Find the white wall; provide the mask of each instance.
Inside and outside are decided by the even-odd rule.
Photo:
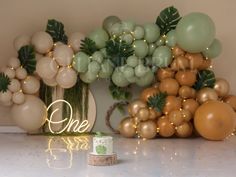
[[[0,0],[0,7],[0,65],[4,65],[4,63],[10,56],[14,56],[15,52],[13,49],[12,43],[15,36],[22,34],[31,34],[40,30],[44,30],[48,19],[53,18],[57,19],[63,22],[66,28],[68,34],[76,31],[80,31],[86,34],[95,28],[101,25],[103,19],[107,16],[113,14],[118,16],[123,19],[130,19],[134,20],[138,23],[154,22],[160,10],[170,5],[173,5],[177,7],[182,15],[195,11],[207,13],[215,22],[217,32],[217,36],[221,41],[223,45],[223,52],[221,56],[215,60],[213,65],[216,75],[217,76],[226,78],[231,84],[231,89],[232,93],[236,94],[236,82],[234,78],[236,72],[235,68],[236,64],[236,49],[235,41],[236,37],[235,33],[236,29],[235,19],[236,15],[236,1],[232,0],[217,1],[211,0]],[[104,116],[107,109],[114,101],[111,99],[107,89],[108,84],[103,81],[92,84],[91,88],[97,102],[97,108],[98,112],[97,117],[97,121],[94,129],[96,130],[107,131],[104,120]],[[13,124],[10,120],[8,108],[0,107],[0,124]],[[114,124],[117,124],[122,117],[117,113],[114,117]]]

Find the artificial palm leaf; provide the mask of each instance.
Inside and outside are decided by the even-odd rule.
[[[7,91],[8,87],[9,84],[10,86],[10,78],[5,74],[4,73],[0,73],[0,92],[4,92],[3,93]]]
[[[68,40],[68,38],[65,33],[64,28],[64,27],[63,23],[60,22],[54,19],[49,19],[47,25],[46,32],[50,34],[53,39],[54,42],[62,42],[66,44],[67,44]]]
[[[18,52],[18,57],[21,63],[21,66],[26,69],[27,73],[29,74],[33,74],[33,72],[34,72],[36,68],[36,64],[35,53],[33,46],[29,45],[28,45],[21,47],[19,51]]]
[[[129,87],[119,87],[117,86],[111,81],[109,88],[110,94],[112,95],[113,99],[120,100],[126,100],[130,99],[132,95],[131,94],[129,90]]]
[[[169,7],[168,7],[161,11],[159,15],[156,20],[156,24],[160,27],[160,31],[161,35],[165,35],[166,34],[170,31],[176,28],[176,27],[178,23],[181,18],[179,13],[177,9],[175,7],[171,6]]]
[[[214,72],[210,70],[202,70],[198,72],[197,76],[197,80],[194,86],[195,89],[198,90],[199,90],[204,87],[208,87],[213,88],[215,84],[216,79],[215,78]]]
[[[149,107],[153,108],[158,112],[162,112],[163,109],[166,103],[166,99],[167,95],[166,93],[159,93],[150,97],[149,98],[147,103]]]
[[[81,40],[82,43],[81,44],[80,50],[88,55],[92,55],[96,50],[97,52],[96,43],[94,41],[86,37],[84,40]]]

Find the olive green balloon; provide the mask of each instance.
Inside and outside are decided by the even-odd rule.
[[[153,64],[158,67],[166,67],[172,62],[172,58],[171,49],[167,46],[161,46],[157,48],[156,48],[153,54],[152,59]]]
[[[166,42],[165,40],[166,44],[167,45],[170,47],[174,47],[176,44],[177,43],[176,32],[175,30],[172,30],[168,32],[166,38]]]
[[[108,32],[112,25],[116,23],[120,22],[122,21],[118,18],[120,17],[114,16],[109,16],[105,18],[103,22],[103,29],[104,29]]]
[[[133,43],[134,54],[138,57],[140,58],[144,58],[148,53],[148,46],[146,42],[142,40],[135,40]]]
[[[88,71],[96,75],[97,75],[101,68],[100,64],[96,61],[91,61],[88,66]]]
[[[97,51],[93,53],[92,56],[92,60],[94,60],[98,62],[98,63],[102,63],[104,58],[103,55],[104,54],[100,51]]]
[[[78,52],[73,59],[73,67],[76,71],[81,72],[86,72],[88,69],[89,60],[89,56],[83,52]]]
[[[217,39],[214,39],[214,40],[211,45],[202,52],[205,57],[208,58],[212,58],[210,59],[217,57],[221,54],[222,48],[221,42]]]
[[[132,67],[136,67],[138,65],[139,61],[137,57],[133,55],[131,56],[129,56],[126,61],[128,63],[126,64]]]
[[[97,48],[101,49],[101,48],[105,47],[107,40],[108,42],[109,37],[107,33],[104,29],[100,28],[99,28],[95,30],[89,34],[89,38],[95,42]]]
[[[123,34],[121,37],[121,39],[127,43],[128,44],[132,44],[132,43],[134,39],[132,35],[130,34]]]
[[[160,29],[156,24],[152,23],[148,24],[146,24],[144,25],[144,29],[145,33],[144,38],[148,43],[152,43],[154,42],[159,38],[160,34]]]
[[[211,18],[207,15],[202,13],[196,12],[187,15],[182,18],[177,25],[176,30],[177,43],[180,47],[188,52],[195,53],[201,52],[205,50],[213,41],[215,37],[215,27],[214,23]]]
[[[156,45],[155,43],[151,43],[150,45],[149,43],[149,49],[148,54],[149,56],[152,55],[157,46]]]

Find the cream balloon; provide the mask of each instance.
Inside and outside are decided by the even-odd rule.
[[[14,47],[17,51],[20,50],[21,47],[25,46],[30,44],[31,38],[30,36],[26,35],[19,35],[21,36],[17,36],[14,41]]]
[[[16,124],[18,126],[24,130],[28,132],[35,131],[39,129],[46,121],[47,115],[47,110],[45,104],[40,99],[35,96],[31,95],[25,95],[25,101],[24,103],[19,105],[15,104],[13,106],[11,110],[11,116],[14,121]]]
[[[23,104],[25,100],[25,95],[20,91],[18,92],[13,93],[12,98],[13,103],[18,104]]]
[[[22,67],[20,67],[16,69],[15,74],[16,78],[22,80],[26,78],[27,76],[27,71]]]
[[[15,73],[16,74],[14,69],[12,68],[6,67],[8,68],[5,68],[4,74],[5,74],[11,79],[13,79],[15,77]]]
[[[46,32],[42,31],[38,32],[36,32],[32,37],[32,43],[35,49],[38,53],[44,54],[48,52],[52,49],[53,45],[53,40],[51,36]]]
[[[70,88],[74,86],[76,84],[77,80],[77,74],[74,69],[67,67],[64,67],[60,68],[56,77],[56,80],[59,86],[62,86],[60,87],[67,89],[65,88]]]
[[[10,85],[8,85],[8,89],[12,92],[16,92],[20,90],[21,89],[21,85],[19,81],[20,80],[15,79],[11,79]]]
[[[78,52],[80,50],[81,44],[81,39],[82,41],[85,37],[85,35],[79,32],[74,32],[76,33],[71,33],[73,34],[69,35],[68,39],[68,43],[72,48],[74,51],[74,52]]]
[[[20,65],[21,64],[19,59],[15,57],[11,57],[8,62],[8,65],[10,68],[14,68],[15,69],[19,67]]]
[[[12,92],[8,90],[5,92],[0,92],[0,102],[4,104],[5,103],[10,102],[12,98]]]
[[[74,54],[72,49],[66,45],[58,45],[60,46],[56,46],[53,52],[53,56],[57,62],[60,66],[67,66],[71,64],[72,62],[73,54]]]
[[[40,87],[40,83],[38,79],[36,77],[32,76],[29,76],[20,83],[22,83],[22,87],[23,93],[30,94],[34,94],[38,92]]]
[[[47,85],[52,87],[57,86],[57,82],[55,77],[51,79],[43,79],[43,82]]]
[[[52,79],[57,74],[59,66],[57,65],[56,61],[49,57],[44,57],[42,58],[37,62],[36,67],[36,71],[39,76],[44,79]]]

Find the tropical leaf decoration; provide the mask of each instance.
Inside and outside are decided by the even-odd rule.
[[[6,74],[2,73],[0,73],[0,92],[4,93],[5,92],[7,91],[8,87],[9,84],[10,86],[10,79]]]
[[[80,50],[88,55],[92,55],[94,52],[98,50],[96,47],[96,43],[92,40],[89,38],[87,37],[83,40],[80,41],[82,42],[81,45]]]
[[[197,76],[197,80],[194,86],[195,89],[198,90],[199,90],[204,87],[208,87],[213,88],[215,84],[216,81],[215,76],[213,71],[209,70],[202,70],[198,72]]]
[[[33,74],[36,68],[36,64],[35,53],[34,49],[32,45],[27,45],[22,47],[21,47],[18,52],[18,57],[21,63],[21,66],[26,69],[27,73],[29,74]]]
[[[173,6],[169,6],[171,7],[168,7],[161,11],[159,15],[156,20],[156,24],[160,27],[160,31],[161,35],[165,35],[166,34],[170,31],[176,28],[176,27],[178,23],[181,18],[179,13],[177,9]]]
[[[163,92],[159,93],[150,97],[149,98],[147,104],[149,107],[153,108],[158,112],[162,112],[163,109],[166,103],[166,99],[167,95],[166,93],[161,93]]]
[[[96,145],[96,150],[97,154],[104,154],[102,155],[106,154],[107,150],[107,148],[103,145],[98,145],[97,147]]]
[[[65,33],[64,28],[64,27],[63,23],[60,22],[54,19],[49,19],[47,24],[46,31],[46,32],[50,34],[53,39],[54,42],[61,42],[65,44],[67,44],[68,40],[68,38]]]
[[[109,59],[114,65],[116,67],[122,66],[126,64],[126,61],[129,56],[133,55],[134,52],[131,44],[128,44],[124,41],[119,39],[119,37],[115,37],[117,38],[113,38],[106,42],[106,52]]]
[[[111,96],[112,94],[113,99],[118,100],[127,100],[131,98],[132,96],[129,90],[129,87],[119,87],[115,85],[111,80],[110,83],[109,89]]]

